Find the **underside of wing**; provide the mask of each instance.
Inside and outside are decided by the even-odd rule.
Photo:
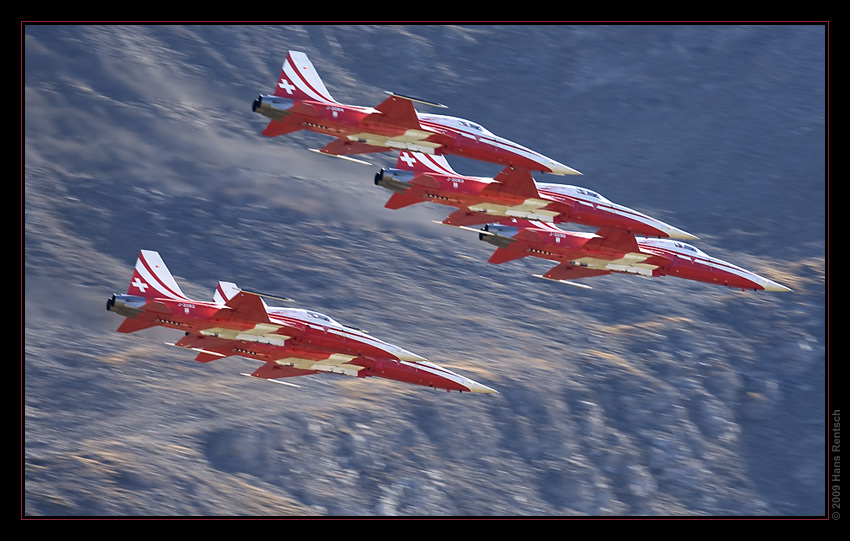
[[[274,362],[270,362],[263,365],[250,374],[250,376],[265,379],[273,379],[302,376],[314,374],[318,372],[314,370],[306,370],[288,366],[283,366]]]
[[[346,156],[369,153],[384,152],[388,150],[386,147],[353,141],[343,138],[337,138],[321,149],[320,152],[339,156]]]
[[[365,366],[359,357],[307,348],[285,345],[280,345],[236,339],[227,339],[216,336],[206,336],[195,334],[187,334],[179,341],[173,345],[194,351],[198,354],[195,360],[201,362],[208,362],[229,357],[237,356],[261,361],[266,363],[252,375],[266,379],[311,374],[319,372],[327,372],[357,376]]]
[[[486,213],[476,212],[465,209],[460,209],[453,212],[442,222],[447,225],[460,226],[470,226],[488,224],[498,220],[499,218]]]
[[[559,281],[577,279],[610,274],[610,271],[573,265],[569,263],[561,263],[551,269],[541,277],[548,279]]]

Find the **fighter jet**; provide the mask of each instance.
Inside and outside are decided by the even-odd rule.
[[[458,208],[444,220],[445,225],[468,226],[497,222],[506,218],[518,218],[555,223],[572,222],[595,227],[615,228],[639,235],[685,239],[697,238],[682,230],[624,206],[614,203],[592,190],[569,185],[536,182],[528,169],[506,167],[494,178],[463,176],[455,172],[444,157],[402,151],[397,161],[396,168],[379,170],[374,179],[375,184],[394,192],[384,207],[395,209],[422,202],[431,202]]]
[[[156,326],[181,330],[186,334],[173,345],[197,352],[196,361],[207,362],[233,356],[259,361],[263,364],[252,373],[242,375],[269,380],[314,374],[323,372],[359,377],[379,377],[402,382],[453,391],[480,393],[496,393],[493,389],[429,362],[420,356],[376,338],[363,331],[346,326],[319,312],[295,308],[268,307],[260,294],[241,289],[231,282],[219,282],[212,301],[193,301],[183,293],[157,252],[141,250],[126,294],[115,294],[107,300],[107,309],[126,318],[118,328],[118,332],[129,333]]]
[[[429,154],[455,154],[482,161],[527,168],[531,170],[561,175],[581,174],[574,169],[492,133],[479,124],[463,119],[445,115],[418,113],[412,102],[418,102],[437,107],[446,106],[388,92],[389,97],[374,108],[342,104],[332,97],[307,56],[303,52],[289,51],[272,95],[261,95],[254,100],[252,110],[272,120],[261,134],[273,137],[301,130],[307,130],[333,136],[335,139],[318,152],[343,157],[361,154],[404,149]]]
[[[601,229],[594,233],[570,232],[551,224],[520,219],[514,219],[487,225],[479,231],[479,238],[498,247],[488,261],[499,264],[529,256],[556,261],[557,265],[544,274],[533,276],[591,289],[586,285],[571,280],[615,273],[633,274],[648,277],[670,276],[747,290],[759,290],[783,292],[791,289],[720,259],[712,257],[694,246],[677,240],[663,238],[643,238],[615,229]]]

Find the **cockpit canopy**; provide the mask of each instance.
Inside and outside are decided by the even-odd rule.
[[[573,197],[588,201],[597,202],[612,203],[608,199],[598,193],[588,189],[570,185],[550,183],[539,183],[538,188]]]
[[[690,256],[699,256],[705,258],[709,258],[710,256],[701,250],[690,244],[676,240],[667,238],[646,238],[642,243],[656,246]]]
[[[479,124],[463,119],[446,115],[428,114],[419,113],[420,119],[427,120],[435,122],[465,131],[478,133],[494,137],[494,134]]]
[[[342,328],[344,326],[328,316],[321,313],[310,310],[291,308],[277,308],[272,311],[278,315],[286,317],[286,316],[305,320],[309,322],[316,323],[320,325],[331,326]]]

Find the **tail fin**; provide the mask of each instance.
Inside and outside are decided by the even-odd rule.
[[[401,151],[395,168],[420,173],[433,173],[443,175],[459,175],[452,168],[443,155],[430,155],[417,152]]]
[[[304,53],[296,51],[289,51],[282,67],[280,76],[274,91],[275,96],[301,100],[312,100],[333,103],[338,103],[329,93],[308,57]]]
[[[161,258],[157,251],[141,250],[136,263],[132,278],[128,287],[127,294],[148,298],[155,297],[165,297],[180,300],[188,300]]]
[[[235,283],[229,282],[219,281],[213,297],[214,301],[219,304],[224,304],[235,296],[240,291],[238,287]]]

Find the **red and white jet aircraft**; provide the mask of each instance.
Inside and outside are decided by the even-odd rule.
[[[490,225],[479,231],[479,238],[498,247],[488,261],[497,264],[529,256],[557,261],[558,265],[538,277],[587,288],[586,284],[578,284],[570,280],[614,273],[638,274],[647,277],[671,276],[747,290],[792,291],[785,286],[707,254],[691,245],[673,239],[643,238],[615,229],[601,229],[595,233],[569,232],[551,224],[513,219]]]
[[[185,331],[185,336],[174,345],[198,352],[196,361],[207,362],[236,355],[264,363],[249,376],[270,380],[325,372],[360,377],[378,377],[441,389],[479,393],[496,393],[493,389],[436,365],[402,348],[377,339],[362,331],[342,325],[324,314],[304,309],[268,307],[259,294],[241,290],[231,282],[219,282],[213,301],[196,301],[185,296],[157,252],[141,250],[126,295],[114,294],[107,302],[107,310],[118,313],[126,318],[118,328],[119,332],[128,333],[156,326],[161,326]]]
[[[296,51],[289,51],[273,94],[260,96],[254,100],[252,110],[272,119],[262,133],[266,136],[273,137],[301,130],[307,130],[332,136],[336,139],[319,151],[330,155],[344,156],[404,149],[431,154],[455,154],[474,159],[560,175],[581,174],[576,170],[513,142],[495,135],[476,123],[450,116],[418,113],[413,105],[414,98],[390,93],[389,97],[375,108],[342,104],[332,97],[306,55]],[[438,104],[423,102],[438,107],[444,107]]]
[[[593,191],[570,185],[536,182],[528,169],[507,167],[494,178],[461,176],[453,170],[444,157],[402,151],[394,169],[382,169],[375,176],[375,184],[394,192],[384,207],[395,209],[422,202],[433,202],[458,208],[442,222],[447,225],[466,226],[497,222],[506,218],[521,218],[553,223],[572,222],[599,228],[615,228],[639,235],[691,239],[697,238],[682,230],[624,206],[612,202]]]

